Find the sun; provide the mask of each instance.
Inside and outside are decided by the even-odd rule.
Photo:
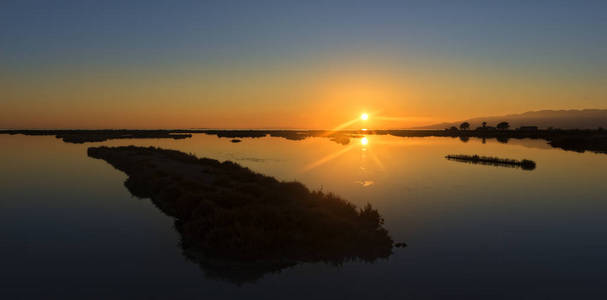
[[[362,113],[360,117],[361,119],[362,120],[368,120],[368,116],[369,117],[367,113],[363,113],[363,115]]]
[[[361,142],[362,145],[366,145],[368,144],[368,140],[367,137],[363,137],[360,142]]]

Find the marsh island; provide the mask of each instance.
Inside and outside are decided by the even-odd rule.
[[[283,182],[271,177],[256,173],[229,161],[223,162],[206,158],[200,158],[178,151],[147,147],[93,147],[88,149],[88,156],[102,159],[129,176],[124,184],[134,196],[149,199],[166,214],[176,219],[176,227],[182,238],[181,245],[186,256],[200,264],[202,268],[212,273],[234,270],[239,274],[229,279],[240,282],[256,279],[266,273],[302,262],[328,262],[337,264],[351,260],[373,261],[380,258],[386,258],[392,254],[393,242],[383,224],[383,220],[379,213],[369,205],[359,208],[334,194],[317,191],[311,191],[299,182]],[[231,274],[215,274],[212,276],[227,277]],[[238,266],[226,269],[225,265]]]

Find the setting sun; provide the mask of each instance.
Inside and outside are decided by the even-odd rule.
[[[364,113],[363,113],[360,118],[363,120],[368,120],[368,114]]]

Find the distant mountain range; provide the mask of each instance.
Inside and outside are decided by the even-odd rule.
[[[509,122],[511,128],[517,128],[523,126],[537,126],[541,129],[551,127],[565,129],[595,129],[599,127],[607,128],[607,109],[585,109],[583,110],[547,110],[526,112],[521,114],[515,114],[499,116],[481,117],[455,122],[449,122],[436,124],[414,128],[415,129],[442,129],[454,126],[458,127],[463,122],[467,122],[471,124],[470,128],[474,129],[482,125],[482,122],[487,122],[487,126],[496,126],[497,123],[504,121]]]

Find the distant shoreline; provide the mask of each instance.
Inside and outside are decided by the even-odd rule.
[[[344,145],[349,143],[349,139],[363,135],[391,135],[399,137],[446,137],[459,138],[463,140],[470,138],[495,139],[506,142],[510,139],[541,139],[545,140],[554,147],[579,152],[590,151],[600,153],[607,153],[607,130],[595,129],[548,129],[526,130],[416,130],[347,130],[337,131],[315,130],[204,130],[182,129],[160,130],[128,130],[124,129],[110,130],[0,130],[0,134],[18,134],[36,136],[54,136],[68,143],[100,142],[115,139],[161,138],[182,139],[190,138],[195,133],[214,135],[224,138],[236,139],[245,138],[258,138],[267,136],[284,138],[290,140],[301,140],[311,137],[329,137],[334,141]]]

